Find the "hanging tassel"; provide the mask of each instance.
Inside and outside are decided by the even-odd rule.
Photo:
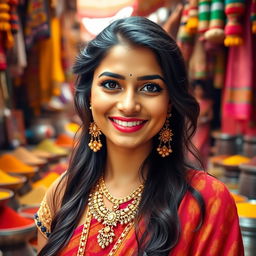
[[[208,29],[209,28],[210,14],[210,5],[211,1],[209,0],[199,0],[198,4],[199,8],[198,13],[199,20],[198,27],[198,32],[201,34],[205,33]]]
[[[243,43],[242,34],[242,26],[240,22],[241,17],[244,15],[245,9],[245,5],[244,0],[225,0],[225,11],[227,18],[227,23],[225,27],[225,34],[226,36],[224,42],[225,46],[237,46],[242,44]]]
[[[4,33],[5,37],[5,40],[2,41],[4,47],[7,48],[12,48],[14,44],[14,40],[13,36],[11,32],[10,15],[9,13],[10,9],[10,4],[9,6],[8,1],[1,1],[0,6],[0,33]]]
[[[186,26],[188,19],[189,2],[188,4],[187,2],[184,6],[181,18],[181,20],[177,36],[177,41],[182,42],[190,42],[192,39],[193,38],[191,34],[186,30]]]
[[[189,34],[196,34],[198,29],[198,0],[190,0],[189,4],[188,13],[188,19],[186,25],[186,29]]]
[[[223,44],[224,38],[225,38],[224,29],[225,14],[224,13],[224,0],[212,0],[211,6],[210,21],[209,28],[205,33],[204,35],[205,39],[213,43],[219,43]]]

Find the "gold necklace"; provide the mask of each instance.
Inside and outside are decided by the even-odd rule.
[[[88,211],[88,217],[87,215],[86,221],[83,227],[82,233],[80,239],[79,248],[78,246],[77,256],[84,256],[84,253],[88,237],[90,227],[91,217],[92,217]],[[110,251],[108,256],[113,256],[119,248],[121,244],[126,237],[133,226],[133,223],[131,222],[126,226],[118,239]]]
[[[117,226],[118,223],[123,224],[130,224],[134,220],[137,213],[139,204],[141,199],[141,193],[144,186],[142,185],[133,192],[128,196],[122,199],[117,199],[111,196],[105,185],[103,178],[101,178],[94,191],[94,192],[89,195],[89,200],[88,205],[90,214],[96,219],[104,225],[104,227],[98,231],[98,235],[97,238],[99,246],[103,249],[110,245],[113,241],[115,237],[114,231],[113,227]],[[103,199],[104,195],[109,201],[113,203],[112,210],[106,208]],[[119,209],[119,204],[129,201],[132,200],[124,209]]]

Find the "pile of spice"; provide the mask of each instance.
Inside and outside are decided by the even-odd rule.
[[[44,140],[38,144],[36,148],[56,155],[62,155],[60,156],[64,155],[63,156],[68,154],[68,151],[65,149],[55,144],[54,141],[47,139]]]
[[[32,184],[33,188],[39,187],[41,186],[47,188],[51,187],[50,186],[60,175],[54,172],[49,172],[51,173],[47,173],[46,176],[44,176],[41,180],[37,181],[36,182]]]
[[[10,154],[3,154],[0,158],[0,169],[1,169],[6,172],[11,173],[30,173],[35,171],[34,167],[28,165],[24,163],[12,155]]]
[[[15,211],[11,208],[7,206],[4,206],[0,207],[0,231],[1,229],[20,228],[25,227],[34,223],[34,220],[30,218],[26,218],[22,216]]]
[[[214,156],[210,158],[210,162],[213,164],[217,164],[220,163],[225,159],[229,157],[229,155],[216,155],[218,156]]]
[[[55,141],[55,143],[59,146],[67,148],[72,148],[73,146],[74,141],[73,138],[64,133],[60,134],[59,134]]]
[[[36,149],[32,149],[31,152],[36,156],[39,158],[46,160],[50,159],[54,157],[55,157],[55,155],[46,151],[45,151],[38,149],[34,148]]]
[[[36,166],[40,166],[46,164],[47,161],[42,159],[38,157],[34,154],[25,148],[23,147],[17,147],[12,153],[16,158],[28,165]]]
[[[222,163],[225,165],[234,166],[238,166],[240,164],[248,163],[250,160],[250,158],[240,155],[235,155],[231,156],[223,160]]]
[[[23,216],[31,218],[34,218],[35,213],[39,210],[39,206],[32,206],[30,207],[26,207],[19,209],[19,214],[21,214]]]
[[[5,172],[0,169],[0,184],[10,184],[22,182],[20,181],[22,180],[18,177],[12,176]]]
[[[75,134],[79,129],[79,125],[75,123],[71,122],[69,124],[68,122],[65,126],[65,130],[69,133]]]
[[[19,197],[19,203],[23,205],[35,205],[40,204],[43,199],[45,194],[47,190],[48,189],[44,186],[39,186],[32,188],[30,191],[22,196]]]
[[[256,203],[246,202],[241,202],[236,204],[239,217],[251,218],[255,218],[256,220]]]
[[[0,200],[4,200],[10,197],[11,195],[11,193],[7,191],[1,190],[0,191]]]

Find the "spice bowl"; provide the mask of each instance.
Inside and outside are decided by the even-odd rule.
[[[19,214],[24,217],[29,218],[30,218],[34,219],[34,215],[38,210],[40,206],[41,205],[31,205],[27,206],[21,206],[18,210]]]
[[[238,187],[239,193],[249,198],[250,199],[256,199],[256,165],[252,165],[242,164],[238,166],[240,167],[241,172]]]
[[[24,226],[16,228],[0,229],[0,246],[1,248],[9,245],[12,246],[16,244],[18,244],[26,242],[31,239],[36,235],[36,227],[35,223],[31,223],[31,224]]]
[[[255,255],[256,247],[256,200],[250,200],[246,202],[236,203],[239,217],[239,224],[240,224],[243,241],[244,246],[245,256],[253,256]]]
[[[14,196],[14,192],[13,191],[8,189],[4,189],[0,188],[0,206],[4,205]]]
[[[16,191],[17,190],[22,187],[27,180],[27,178],[25,176],[17,174],[8,174],[19,179],[17,182],[7,183],[0,182],[0,188],[9,189]]]
[[[238,187],[239,178],[240,174],[240,170],[238,165],[228,165],[221,163],[219,163],[219,167],[220,166],[223,168],[224,172],[223,171],[223,176],[221,179],[227,186],[230,190],[232,190],[237,191]]]
[[[20,175],[24,176],[28,179],[31,179],[39,170],[39,168],[38,167],[34,167],[32,171],[22,172],[9,172],[9,174]]]

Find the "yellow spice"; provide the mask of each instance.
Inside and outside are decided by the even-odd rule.
[[[229,157],[225,159],[224,159],[222,163],[226,165],[237,165],[245,163],[250,161],[250,158],[240,155],[235,155],[230,157]]]
[[[16,177],[14,177],[1,170],[0,171],[0,183],[5,184],[7,184],[16,183],[20,181],[20,179]]]
[[[9,197],[10,195],[10,193],[9,192],[1,191],[0,192],[0,199],[4,199]]]
[[[237,206],[238,213],[239,217],[256,218],[256,203],[242,202],[244,203],[238,203],[236,204]]]

